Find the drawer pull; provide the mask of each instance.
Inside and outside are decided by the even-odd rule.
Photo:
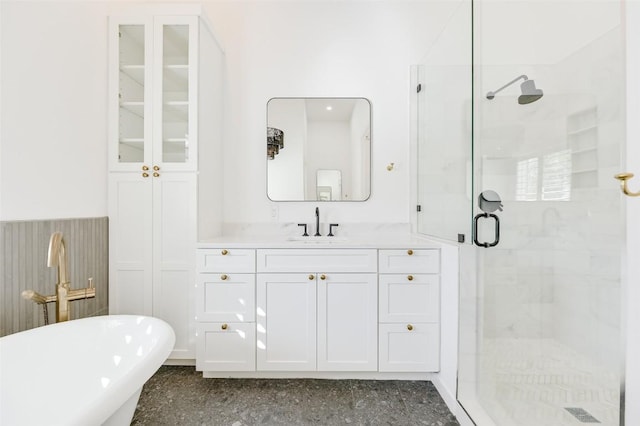
[[[223,255],[227,255],[228,254],[228,250],[224,249],[221,251],[222,256]]]
[[[413,275],[408,275],[407,277],[408,281],[413,281],[414,278]]]
[[[316,277],[312,274],[311,273],[308,277],[309,280],[314,280],[315,278]]]
[[[321,280],[326,280],[326,275],[322,274],[320,277]]]
[[[407,326],[407,330],[412,331],[413,329],[413,325],[409,324]]]
[[[227,330],[228,326],[226,323],[224,324],[222,324],[221,327],[222,330]]]
[[[223,273],[220,277],[223,281],[228,279],[228,275],[224,274]]]
[[[409,255],[413,255],[413,250],[409,249],[408,251],[407,249],[407,254]]]

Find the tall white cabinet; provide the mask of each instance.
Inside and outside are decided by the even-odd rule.
[[[201,180],[198,171],[204,159],[199,156],[199,145],[207,145],[204,152],[215,153],[220,141],[220,131],[214,127],[220,124],[213,116],[220,108],[222,94],[215,91],[222,86],[211,81],[221,81],[221,52],[200,16],[111,17],[109,24],[109,107],[110,117],[109,140],[110,294],[110,313],[154,315],[168,322],[176,332],[176,343],[170,359],[195,359],[195,333],[193,288],[195,280],[195,262],[193,254],[198,236],[198,186],[207,187],[208,182]],[[199,120],[203,113],[210,115],[205,119]],[[211,180],[216,178],[210,174],[204,174]],[[200,76],[208,79],[200,84]]]

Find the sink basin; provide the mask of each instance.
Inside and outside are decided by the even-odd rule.
[[[321,236],[317,237],[311,236],[306,237],[302,236],[293,236],[287,238],[287,241],[292,241],[311,244],[321,244],[345,242],[348,240],[344,237],[334,236],[333,237],[325,236]]]

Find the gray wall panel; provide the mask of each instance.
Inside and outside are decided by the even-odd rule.
[[[57,277],[57,268],[47,268],[47,256],[49,240],[52,233],[58,231],[63,233],[69,261],[69,275],[72,289],[83,288],[88,285],[87,279],[93,276],[96,289],[96,298],[71,302],[71,318],[75,319],[91,316],[108,314],[108,218],[94,218],[33,221],[16,221],[0,222],[0,336],[6,335],[44,325],[43,311],[41,306],[20,297],[23,290],[31,289],[44,295],[54,294]],[[48,307],[50,324],[55,322],[55,303],[49,303]]]

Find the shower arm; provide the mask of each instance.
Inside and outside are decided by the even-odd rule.
[[[526,75],[521,75],[494,91],[490,91],[486,94],[487,98],[492,99],[495,95],[496,94],[501,91],[518,81],[518,80],[523,79],[524,81],[528,80],[528,76]]]

